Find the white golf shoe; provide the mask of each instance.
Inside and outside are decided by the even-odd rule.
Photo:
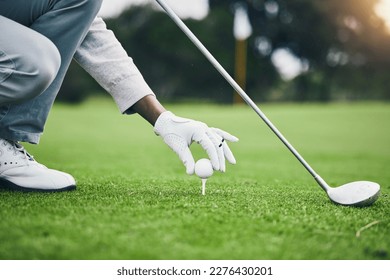
[[[0,188],[8,188],[16,190],[29,191],[37,191],[50,192],[72,190],[76,188],[76,183],[74,178],[70,175],[66,173],[51,169],[35,161],[31,155],[27,153],[24,147],[17,142],[0,139]]]

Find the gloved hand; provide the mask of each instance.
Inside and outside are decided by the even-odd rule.
[[[185,166],[187,174],[194,174],[195,162],[189,147],[193,141],[201,145],[208,155],[214,170],[225,172],[226,169],[225,158],[231,163],[235,165],[236,161],[231,151],[226,142],[226,140],[232,142],[237,142],[238,138],[222,130],[215,128],[210,128],[204,123],[175,116],[172,112],[166,111],[159,116],[154,126],[154,132],[163,138],[164,142],[174,151],[175,151]]]

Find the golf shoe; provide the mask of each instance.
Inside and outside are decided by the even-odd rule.
[[[76,188],[76,183],[74,178],[70,175],[66,173],[48,168],[45,166],[37,162],[25,149],[22,145],[17,142],[0,139],[0,188],[6,188],[24,191],[37,191],[50,192],[72,190]]]

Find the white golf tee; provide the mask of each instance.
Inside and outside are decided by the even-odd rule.
[[[202,181],[202,195],[205,195],[206,185],[207,179],[201,179]]]

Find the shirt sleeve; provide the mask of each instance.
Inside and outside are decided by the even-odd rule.
[[[128,55],[112,31],[107,29],[105,22],[98,16],[92,24],[88,33],[73,57],[114,99],[119,109],[123,113],[133,113],[129,108],[142,98],[148,95],[155,95],[145,81],[142,75],[132,60]]]

